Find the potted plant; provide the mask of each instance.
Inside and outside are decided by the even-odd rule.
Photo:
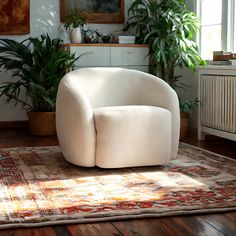
[[[194,100],[184,100],[186,101],[179,100],[180,110],[180,116],[181,120],[180,127],[180,140],[181,140],[186,136],[189,124],[189,114],[190,110],[192,110],[198,107],[198,102],[199,102],[197,98]]]
[[[149,44],[151,61],[153,62],[155,74],[156,74],[163,79],[178,92],[181,76],[177,76],[174,70],[178,67],[186,67],[193,70],[200,64],[206,64],[199,54],[198,46],[194,40],[198,27],[199,21],[195,14],[187,9],[184,0],[173,0],[169,1],[165,0],[134,0],[128,10],[129,18],[124,29],[125,32],[131,28],[135,28],[136,32],[136,38],[139,43],[145,43]],[[187,101],[187,104],[193,105],[196,101]],[[184,101],[180,101],[180,108]],[[190,109],[194,107],[189,106]]]
[[[60,47],[61,39],[52,39],[47,35],[43,35],[39,38],[30,38],[20,42],[9,39],[0,39],[0,66],[8,70],[12,70],[12,75],[13,81],[0,84],[0,97],[4,98],[7,102],[13,101],[15,105],[19,103],[28,111],[29,124],[32,132],[35,135],[51,135],[55,134],[55,112],[56,96],[59,83],[65,73],[68,69],[72,68],[76,60],[75,56],[64,50]],[[26,98],[22,100],[22,91],[25,91]]]
[[[99,30],[88,29],[87,30],[83,30],[84,40],[85,43],[98,43],[99,41],[99,37],[101,37],[101,34],[97,31]]]
[[[70,14],[66,17],[66,21],[64,25],[64,28],[65,26],[66,30],[69,30],[70,34],[70,39],[71,43],[81,43],[82,41],[82,31],[83,27],[86,23],[87,19],[83,12],[78,10],[79,9],[74,8],[73,10],[72,8],[71,14]]]

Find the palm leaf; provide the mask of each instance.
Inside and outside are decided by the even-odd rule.
[[[56,95],[59,83],[67,70],[73,67],[75,63],[79,58],[60,48],[61,39],[52,39],[47,35],[42,35],[38,38],[29,38],[21,42],[17,42],[10,39],[0,39],[0,66],[12,71],[12,78],[14,77],[16,81],[7,83],[0,85],[0,97],[4,98],[8,102],[14,101],[15,104],[20,103],[27,109],[38,111],[55,111],[55,107]],[[23,101],[19,98],[23,87],[26,89],[27,100]],[[27,102],[30,97],[32,105]]]

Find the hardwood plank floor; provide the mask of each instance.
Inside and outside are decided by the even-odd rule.
[[[98,223],[80,224],[60,225],[32,228],[22,228],[2,230],[0,232],[0,236],[46,236],[106,236],[110,235],[117,236],[173,236],[189,236],[187,235],[218,236],[224,235],[231,236],[236,236],[236,211],[230,212],[215,214],[203,214],[183,216],[168,217],[144,219],[127,220]],[[57,137],[35,137],[31,136],[30,131],[26,128],[7,128],[5,129],[0,129],[0,147],[33,146],[45,146],[58,145]],[[183,141],[190,144],[236,159],[236,142],[211,136],[207,137],[205,141],[197,141],[196,134],[191,132]]]

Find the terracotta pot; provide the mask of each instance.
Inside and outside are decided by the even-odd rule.
[[[27,112],[29,123],[30,128],[33,135],[42,136],[47,136],[56,135],[55,115],[55,112]]]
[[[181,122],[180,123],[180,140],[181,140],[186,136],[188,128],[189,122],[189,113],[185,112],[181,112],[180,115]]]

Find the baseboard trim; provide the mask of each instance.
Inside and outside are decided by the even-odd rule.
[[[28,120],[25,120],[21,121],[0,121],[0,128],[11,128],[24,127],[28,127],[29,125]]]

